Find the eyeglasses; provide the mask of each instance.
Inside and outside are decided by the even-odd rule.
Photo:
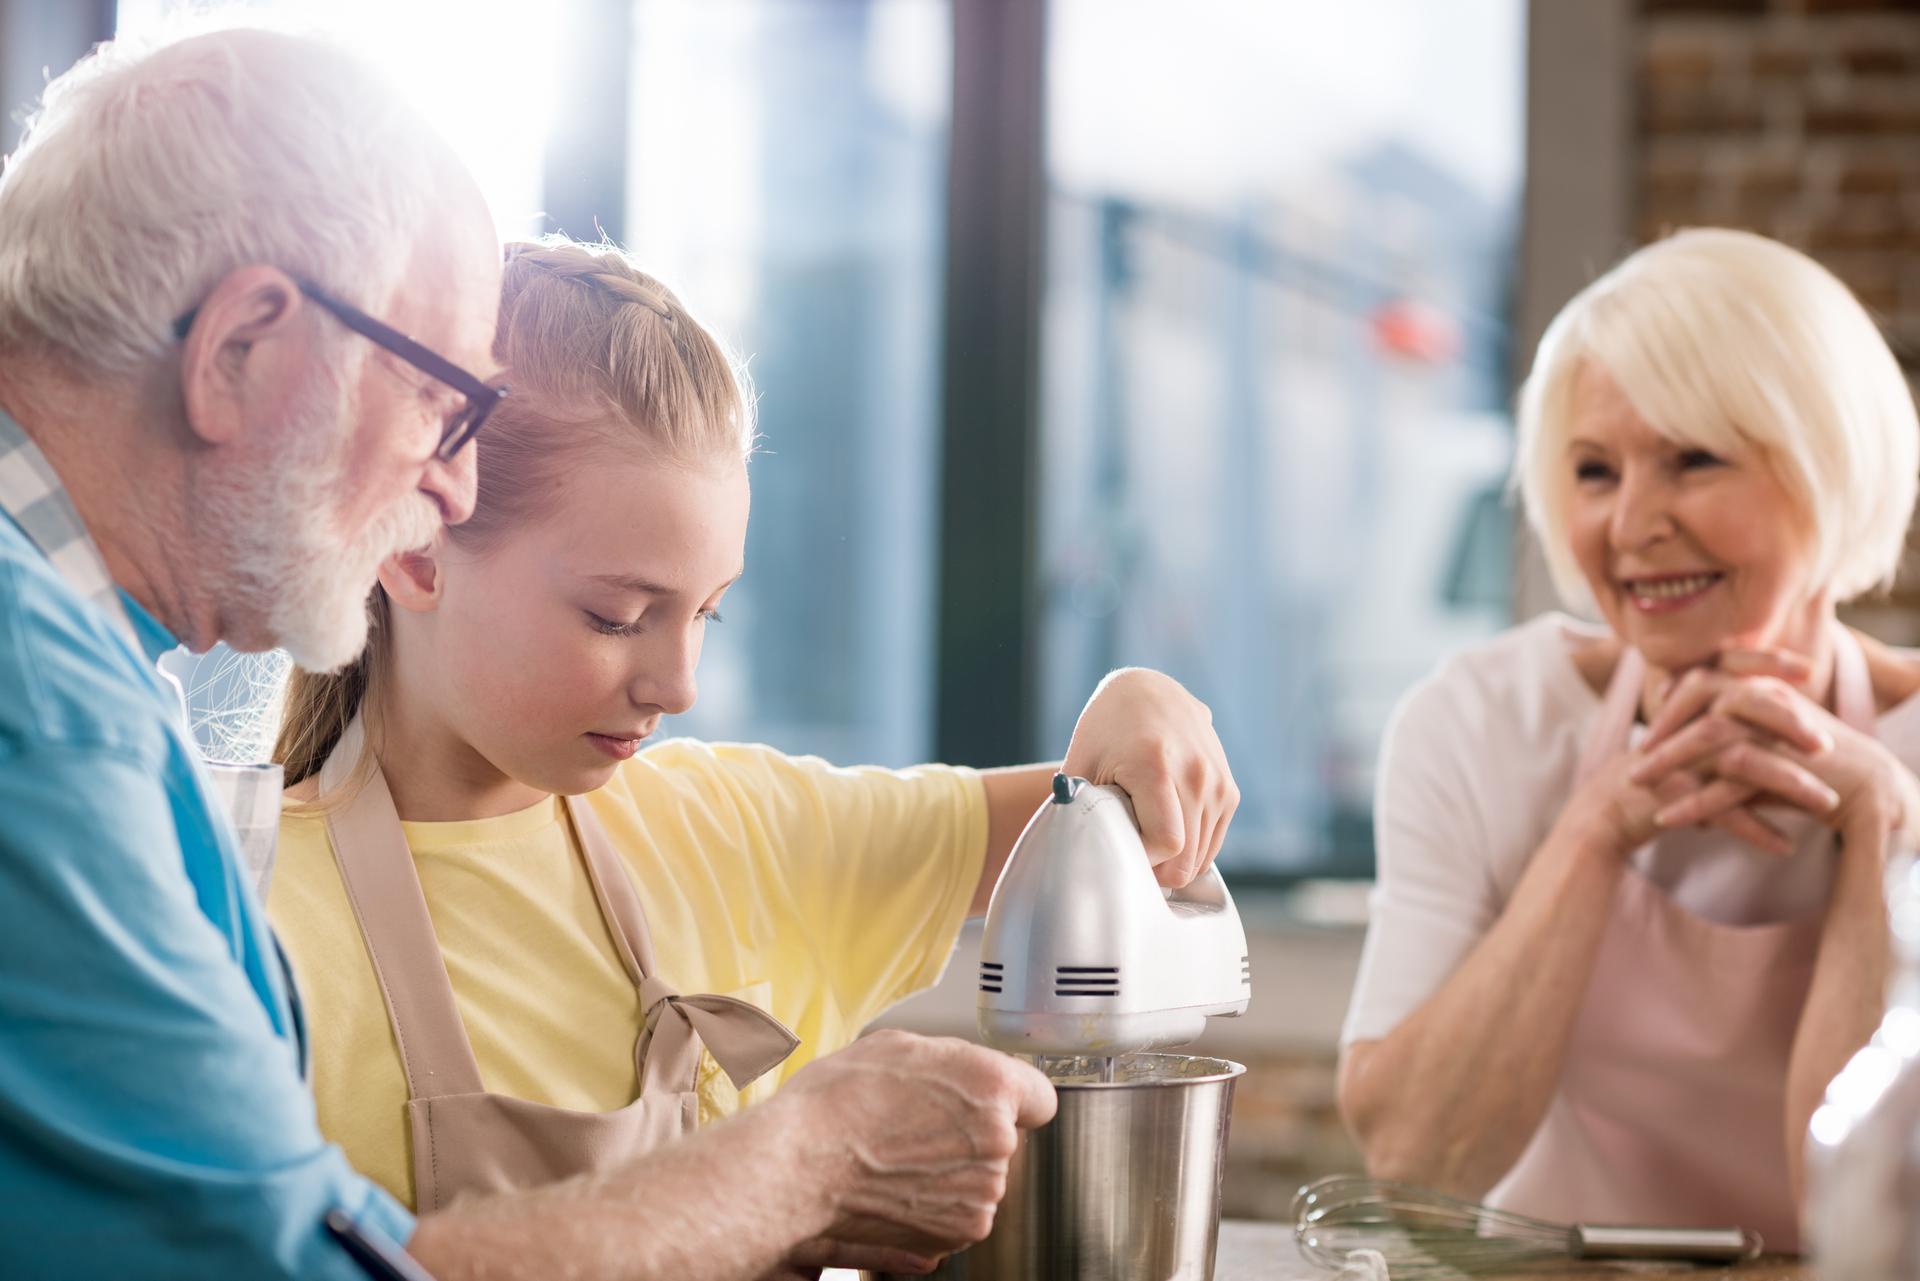
[[[466,403],[447,421],[435,452],[437,459],[450,463],[478,433],[489,416],[508,395],[507,387],[490,385],[427,347],[308,281],[295,279],[301,293],[348,327],[418,370],[461,393]],[[180,316],[174,323],[176,337],[184,340],[198,312],[197,307]]]

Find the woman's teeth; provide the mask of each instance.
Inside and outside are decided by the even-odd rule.
[[[1641,581],[1628,583],[1628,589],[1635,597],[1652,600],[1669,600],[1689,596],[1704,590],[1717,579],[1719,575],[1710,573],[1656,581]]]

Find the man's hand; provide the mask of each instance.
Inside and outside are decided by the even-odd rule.
[[[983,1239],[991,1228],[1021,1132],[1051,1121],[1057,1105],[1053,1088],[1043,1075],[1021,1060],[954,1039],[881,1031],[805,1067],[764,1107],[792,1109],[801,1149],[792,1154],[794,1178],[816,1180],[831,1203],[831,1227],[789,1256],[792,1267],[853,1266],[912,1273],[931,1269],[941,1257]]]
[[[699,1281],[803,1281],[821,1266],[855,1266],[909,1273],[929,1271],[940,1258],[987,1236],[1023,1129],[1045,1124],[1054,1114],[1056,1099],[1047,1079],[1022,1061],[959,1041],[883,1031],[805,1067],[770,1101],[608,1170],[516,1193],[467,1198],[421,1219],[407,1249],[437,1276],[452,1281],[569,1277],[587,1281],[626,1281],[638,1277]]]

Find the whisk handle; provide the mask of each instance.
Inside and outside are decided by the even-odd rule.
[[[1738,1228],[1712,1229],[1574,1225],[1572,1232],[1576,1256],[1587,1259],[1664,1259],[1706,1262],[1738,1262],[1757,1256],[1762,1245],[1757,1235]]]

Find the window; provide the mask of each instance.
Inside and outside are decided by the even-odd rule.
[[[635,10],[626,239],[647,266],[668,281],[703,320],[750,359],[765,449],[752,465],[754,495],[745,576],[729,594],[702,655],[699,705],[661,732],[760,741],[841,761],[907,764],[931,757],[938,401],[950,37],[948,5],[930,0],[640,0]]]
[[[242,18],[295,32],[315,31],[342,43],[384,73],[450,142],[479,183],[504,237],[541,231],[542,167],[553,106],[562,26],[526,0],[231,0],[219,10],[221,22]],[[162,31],[206,7],[191,0],[119,0],[117,35],[138,36]]]
[[[1412,0],[1250,6],[1223,0],[1053,0],[1049,52],[1049,219],[1040,454],[1039,638],[1045,741],[1062,742],[1091,684],[1111,666],[1139,662],[1174,672],[1212,706],[1244,796],[1224,865],[1245,872],[1370,875],[1372,764],[1390,707],[1445,653],[1508,623],[1507,513],[1499,498],[1510,451],[1507,318],[1520,186],[1523,6],[1516,0],[1436,6]]]
[[[1242,875],[1370,874],[1372,765],[1391,706],[1444,655],[1509,621],[1511,516],[1501,490],[1509,454],[1510,303],[1521,175],[1524,0],[1358,0],[1343,6],[1215,0],[1048,0],[1044,42],[1032,10],[958,6],[946,0],[572,0],[551,6],[454,0],[264,0],[256,7],[337,30],[398,73],[476,167],[505,233],[529,231],[544,198],[569,232],[623,240],[749,363],[763,431],[746,571],[706,643],[699,705],[665,732],[758,740],[847,762],[910,763],[946,750],[984,762],[1058,754],[1092,685],[1112,666],[1139,662],[1172,671],[1212,705],[1245,797],[1226,858]],[[1031,277],[984,278],[946,236],[949,208],[972,253],[1027,264],[1036,237],[1019,218],[1042,136],[1046,158],[1038,391],[1027,366],[974,351],[1024,317]],[[941,638],[1009,658],[989,681],[935,652]],[[941,450],[1008,480],[971,501]],[[991,387],[978,420],[952,425],[953,388]],[[188,680],[208,693],[258,684],[217,664]],[[123,0],[123,25],[159,20],[177,0]],[[948,184],[951,141],[987,181]],[[1044,77],[981,75],[1044,52]],[[991,425],[994,457],[967,456]]]

